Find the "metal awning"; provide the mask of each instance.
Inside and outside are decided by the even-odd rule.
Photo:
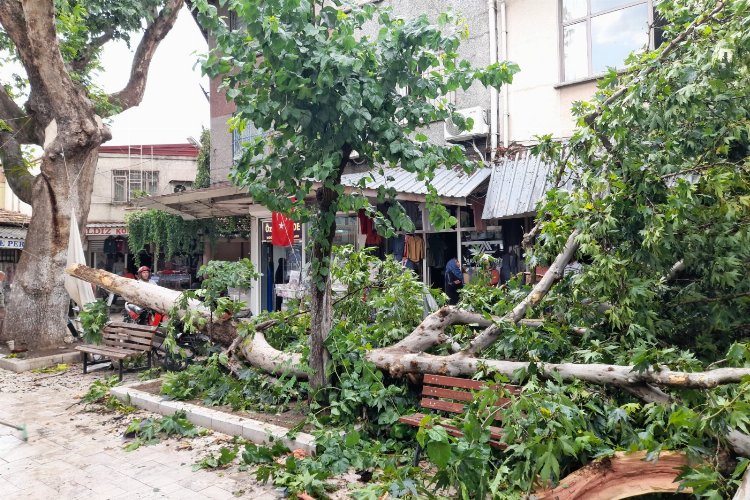
[[[142,197],[134,200],[135,207],[157,209],[180,216],[186,220],[231,216],[270,216],[270,211],[258,203],[243,189],[226,182],[214,184],[210,187],[157,196]],[[379,186],[394,188],[397,192],[397,200],[424,202],[427,192],[424,182],[417,179],[416,175],[399,168],[385,169],[385,175],[370,172],[343,175],[342,182],[346,193],[355,193],[371,198],[377,198]],[[490,177],[491,168],[482,168],[469,175],[461,171],[446,169],[438,169],[432,184],[437,190],[441,202],[447,205],[466,205],[468,196]],[[319,182],[313,182],[311,195],[320,186]]]
[[[381,187],[392,188],[401,194],[410,194],[427,195],[427,190],[424,179],[418,179],[418,174],[399,168],[385,168],[382,174],[376,171],[342,175],[342,184],[346,186],[357,186],[362,180],[366,188],[376,190]],[[449,199],[456,199],[456,204],[465,205],[465,198],[475,191],[491,174],[492,168],[480,168],[469,174],[459,170],[443,168],[437,168],[433,180],[429,183],[436,189],[438,196]],[[458,201],[464,199],[462,203]]]
[[[177,215],[188,220],[232,216],[242,216],[269,212],[266,208],[254,202],[246,191],[228,182],[221,182],[210,187],[157,196],[144,197],[134,200],[134,204],[140,208],[156,209]]]
[[[509,158],[503,158],[493,167],[482,215],[482,219],[498,219],[528,216],[535,213],[537,203],[552,186],[549,179],[552,166],[528,152],[523,152]],[[571,184],[568,178],[566,185]]]
[[[22,227],[0,225],[0,239],[11,239],[24,240],[27,233],[27,229]]]

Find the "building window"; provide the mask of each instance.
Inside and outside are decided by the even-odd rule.
[[[113,202],[129,202],[131,199],[146,195],[155,195],[158,191],[158,179],[159,173],[155,171],[125,170],[112,170],[113,186]]]
[[[629,52],[649,47],[652,9],[650,0],[561,0],[561,37],[563,81],[573,81],[590,77],[604,73],[608,67],[621,67]]]
[[[244,150],[243,143],[249,142],[258,136],[262,135],[262,132],[252,124],[248,122],[242,132],[236,129],[232,130],[232,150],[234,162],[237,162],[241,156]]]

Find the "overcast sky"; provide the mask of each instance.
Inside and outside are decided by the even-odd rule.
[[[197,56],[207,51],[207,44],[189,12],[184,7],[174,27],[160,44],[154,56],[149,73],[146,90],[141,104],[114,117],[111,121],[113,139],[104,145],[186,143],[189,136],[199,139],[201,126],[209,127],[209,107],[200,85],[208,92],[208,79],[201,77],[199,68],[196,64]],[[121,89],[128,79],[133,53],[138,44],[139,36],[131,44],[131,50],[123,43],[109,44],[104,48],[102,64],[105,70],[96,80],[107,92],[113,92]]]

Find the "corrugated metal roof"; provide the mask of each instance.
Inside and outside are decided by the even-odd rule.
[[[122,154],[137,156],[166,156],[197,157],[199,152],[198,148],[191,144],[188,143],[184,144],[163,144],[141,145],[99,146],[99,153]]]
[[[367,172],[342,175],[342,182],[344,186],[354,187],[365,177],[365,187],[369,189],[377,189],[381,186],[395,189],[398,193],[427,194],[427,190],[424,180],[418,179],[417,174],[405,170],[401,168],[386,168],[383,175],[377,172]],[[479,168],[470,175],[462,171],[444,168],[437,168],[433,179],[430,184],[435,188],[440,197],[466,198],[483,182],[490,176],[492,169],[488,168]]]
[[[551,166],[543,161],[538,157],[526,152],[516,154],[510,158],[503,158],[493,167],[482,217],[484,219],[507,218],[526,216],[534,213],[538,202],[549,188],[549,177]]]
[[[4,226],[0,226],[0,238],[13,239],[24,240],[28,231],[25,228],[19,227]]]

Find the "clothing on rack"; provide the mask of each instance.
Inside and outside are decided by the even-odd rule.
[[[117,244],[114,236],[109,236],[104,240],[103,249],[104,253],[108,255],[114,255],[117,251]]]
[[[508,252],[503,255],[501,260],[500,279],[501,283],[505,283],[508,281],[519,272],[518,257],[512,252]]]
[[[125,237],[121,236],[117,236],[115,239],[115,245],[117,254],[118,253],[124,254],[127,250]]]
[[[455,247],[455,234],[436,233],[438,234],[429,234],[427,237],[427,242],[428,246],[427,251],[427,258],[429,266],[440,268],[444,268],[446,264],[448,254],[449,242],[450,240],[454,249]]]
[[[475,231],[482,232],[486,231],[486,222],[482,218],[482,214],[484,207],[484,200],[476,200],[471,202],[471,206],[473,211],[473,220]]]
[[[401,262],[403,259],[405,247],[405,239],[403,234],[400,234],[393,237],[388,240],[389,246],[389,253],[393,255],[394,259],[398,262]]]
[[[424,242],[421,236],[415,235],[407,235],[405,238],[406,255],[407,259],[415,263],[421,262],[424,257]]]

